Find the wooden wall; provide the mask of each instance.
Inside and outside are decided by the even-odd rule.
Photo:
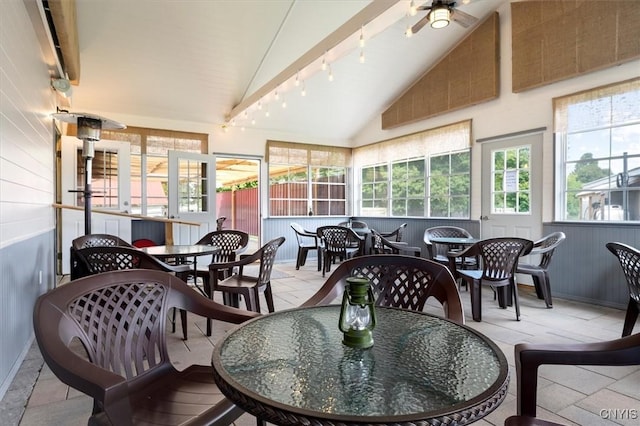
[[[382,129],[392,128],[497,98],[499,94],[499,13],[493,13],[450,52],[413,85],[382,114]]]
[[[516,93],[628,61],[640,57],[640,2],[627,0],[589,1],[577,0],[531,1],[511,3],[512,25],[512,91]]]

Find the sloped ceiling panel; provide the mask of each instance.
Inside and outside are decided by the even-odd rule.
[[[497,98],[499,94],[499,16],[494,12],[469,35],[413,85],[382,114],[382,129],[389,129]]]

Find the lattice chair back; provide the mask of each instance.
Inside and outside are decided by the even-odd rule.
[[[285,237],[279,237],[267,242],[261,249],[260,264],[258,278],[258,286],[261,286],[270,283],[273,266],[275,262],[277,252],[279,248],[285,241]]]
[[[629,299],[623,328],[622,337],[630,335],[632,332],[640,311],[640,250],[626,244],[615,242],[611,242],[606,244],[607,249],[617,257],[622,268],[627,284],[629,292]]]
[[[95,274],[112,271],[131,269],[152,269],[165,271],[182,273],[187,272],[187,267],[181,267],[169,265],[164,263],[142,251],[134,248],[113,246],[109,247],[88,247],[77,251],[80,260],[91,274]]]
[[[483,270],[482,280],[488,284],[505,282],[513,279],[518,260],[521,255],[525,255],[529,253],[533,246],[533,242],[529,240],[520,238],[493,238],[478,242],[480,254],[482,258]]]
[[[541,250],[541,256],[539,266],[544,269],[547,269],[550,264],[555,248],[561,244],[565,240],[566,236],[563,232],[553,232],[544,238],[534,243],[534,250]]]
[[[120,246],[129,247],[133,247],[134,246],[117,236],[109,234],[90,234],[88,235],[81,236],[73,240],[70,249],[70,279],[74,280],[91,274],[78,259],[77,251],[84,248],[91,247]]]
[[[249,234],[243,231],[237,230],[217,230],[208,233],[195,244],[204,245],[209,245],[218,247],[220,251],[212,256],[210,263],[216,262],[218,263],[234,261],[238,255],[246,250],[249,242]]]
[[[329,277],[321,289],[301,306],[323,305],[335,302],[342,294],[346,285],[346,278],[353,276],[363,276],[371,281],[376,299],[376,305],[422,311],[428,299],[432,296],[442,304],[446,317],[460,323],[464,323],[464,317],[461,299],[454,278],[446,266],[427,259],[409,256],[389,254],[385,255],[376,255],[360,256],[343,262]]]
[[[318,236],[322,239],[325,249],[333,253],[342,253],[346,254],[346,249],[349,244],[349,229],[343,226],[322,226],[317,229]]]

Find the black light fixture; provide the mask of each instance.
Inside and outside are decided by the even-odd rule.
[[[95,115],[83,113],[73,113],[62,111],[51,115],[57,120],[77,125],[77,138],[83,140],[83,147],[82,156],[85,163],[84,186],[84,190],[78,191],[83,193],[84,199],[84,205],[85,235],[91,234],[91,198],[92,194],[91,187],[92,163],[95,153],[94,143],[100,140],[101,129],[126,129],[125,125],[109,119]]]

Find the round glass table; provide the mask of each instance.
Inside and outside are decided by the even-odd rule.
[[[216,345],[212,357],[215,380],[222,392],[237,405],[260,419],[279,425],[391,424],[396,425],[436,424],[467,424],[478,420],[494,410],[504,400],[509,380],[508,365],[504,354],[491,340],[470,328],[429,314],[392,308],[376,307],[378,321],[374,333],[374,347],[365,350],[353,349],[342,344],[342,333],[338,330],[339,304],[281,311],[251,320],[230,333]]]

